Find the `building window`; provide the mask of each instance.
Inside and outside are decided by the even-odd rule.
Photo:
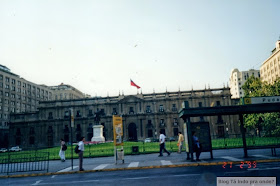
[[[151,107],[148,105],[146,108],[146,112],[149,113],[151,113]]]
[[[177,118],[173,118],[173,126],[178,126],[178,122]]]
[[[134,114],[134,110],[133,107],[130,107],[129,112],[129,114]]]
[[[159,112],[164,112],[164,108],[163,105],[160,105],[159,108]]]
[[[100,110],[102,116],[103,115],[105,114],[105,110],[103,109]]]
[[[199,107],[202,107],[202,102],[199,102]]]
[[[112,116],[113,115],[117,115],[117,111],[116,108],[113,108]]]
[[[172,111],[177,111],[177,109],[176,104],[172,104]]]
[[[21,86],[21,82],[19,80],[18,82],[18,86]]]
[[[31,127],[29,133],[30,135],[34,135],[35,133],[34,127]]]
[[[49,112],[48,119],[53,119],[53,113],[51,112]]]
[[[174,136],[178,136],[178,131],[179,133],[178,128],[173,128],[173,134]]]
[[[92,110],[89,110],[89,114],[87,115],[92,116],[93,116],[93,114]]]
[[[69,111],[67,109],[64,114],[64,118],[69,118]]]
[[[9,82],[9,78],[7,76],[6,78],[6,82]]]
[[[216,106],[221,106],[220,101],[216,101]]]
[[[163,127],[164,127],[165,123],[164,124],[164,119],[160,119],[160,126]]]
[[[9,85],[7,83],[5,86],[6,89],[9,89]]]
[[[81,113],[79,109],[76,113],[76,117],[81,117]]]

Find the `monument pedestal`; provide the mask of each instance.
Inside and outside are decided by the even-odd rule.
[[[94,125],[93,128],[93,136],[91,140],[93,143],[93,141],[98,142],[105,142],[105,139],[103,135],[103,128],[105,128],[101,125]]]

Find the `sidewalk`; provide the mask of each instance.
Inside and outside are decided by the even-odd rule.
[[[175,167],[201,166],[222,165],[226,162],[233,162],[234,165],[243,161],[257,161],[257,163],[266,162],[273,162],[280,161],[280,151],[279,147],[276,151],[277,156],[271,156],[271,149],[248,150],[248,158],[243,158],[243,149],[237,149],[215,150],[213,151],[213,155],[214,159],[210,159],[210,152],[202,152],[200,158],[202,161],[198,162],[194,161],[186,160],[187,155],[184,151],[180,154],[174,152],[168,157],[166,153],[163,157],[158,157],[158,154],[130,155],[124,156],[124,163],[119,160],[116,165],[115,162],[114,157],[88,158],[84,158],[83,167],[86,171],[80,172],[78,166],[78,159],[73,159],[73,171],[71,164],[71,159],[66,160],[65,162],[58,161],[49,161],[49,172],[27,172],[13,173],[8,176],[4,174],[0,174],[0,178],[14,177],[37,176],[45,175],[68,174],[88,172],[105,171],[116,171],[121,170],[142,169],[154,168]]]

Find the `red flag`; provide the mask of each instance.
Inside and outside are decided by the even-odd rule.
[[[136,89],[142,88],[137,85],[131,80],[130,81],[131,86],[134,86],[138,88]]]

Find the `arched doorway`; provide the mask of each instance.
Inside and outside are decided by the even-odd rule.
[[[136,124],[134,123],[130,123],[128,127],[128,140],[131,141],[137,141],[138,140],[137,137],[137,131]]]

